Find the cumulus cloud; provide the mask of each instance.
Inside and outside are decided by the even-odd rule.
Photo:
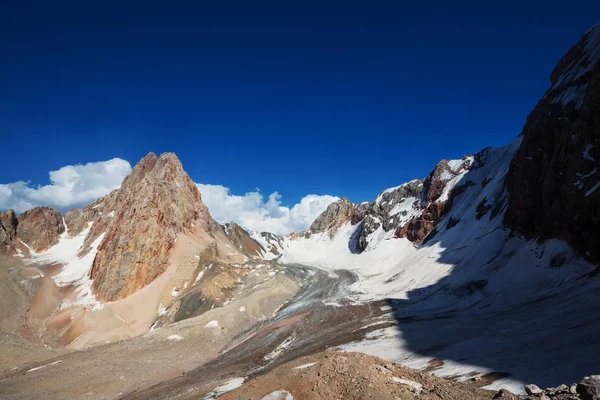
[[[233,221],[247,229],[258,231],[266,231],[281,235],[296,231],[306,230],[318,215],[324,211],[332,202],[340,199],[334,196],[309,194],[301,199],[299,203],[290,208],[281,205],[281,195],[276,192],[271,193],[266,200],[260,191],[249,192],[242,196],[231,194],[230,189],[221,185],[215,185],[197,184],[202,196],[202,200],[209,210],[213,218],[222,223]]]
[[[114,189],[119,187],[131,170],[130,163],[122,159],[114,158],[110,160],[98,162],[91,162],[84,165],[68,165],[49,173],[50,184],[42,186],[32,186],[29,182],[21,181],[5,184],[0,184],[0,211],[12,208],[18,213],[22,212],[36,206],[49,206],[62,211],[86,205],[107,194]]]
[[[0,185],[0,212],[11,208],[20,213],[36,206],[49,206],[64,212],[70,209],[82,207],[107,194],[121,185],[122,181],[130,172],[132,168],[129,162],[118,157],[107,161],[93,162],[82,165],[68,165],[49,173],[50,184],[34,186],[29,182],[21,181]],[[258,231],[266,231],[281,235],[296,231],[306,230],[318,215],[324,211],[330,203],[339,200],[335,196],[309,194],[291,207],[282,206],[280,193],[274,192],[265,198],[258,189],[243,195],[233,195],[227,187],[219,185],[196,184],[213,218],[222,223],[233,221],[247,229]]]

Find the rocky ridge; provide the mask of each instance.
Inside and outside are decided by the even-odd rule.
[[[261,257],[266,251],[257,241],[252,238],[250,233],[234,222],[223,224],[224,231],[229,240],[243,253],[247,256],[252,258]]]
[[[543,389],[534,384],[529,384],[525,386],[526,395],[516,395],[507,390],[503,389],[497,392],[493,399],[496,400],[600,400],[600,375],[591,375],[593,376],[584,377],[580,382],[569,385],[564,384],[554,387]]]
[[[442,160],[424,180],[417,179],[392,188],[387,189],[378,194],[373,202],[365,202],[354,205],[346,197],[331,204],[313,223],[307,231],[288,235],[291,240],[301,237],[308,237],[315,233],[327,232],[331,239],[343,224],[349,222],[353,225],[360,224],[360,229],[355,239],[354,251],[359,253],[373,248],[384,238],[406,238],[417,245],[421,244],[445,214],[451,209],[453,199],[462,193],[469,183],[463,183],[462,179],[475,165],[475,157],[466,156],[459,160]]]
[[[522,143],[512,162],[506,183],[510,198],[505,220],[505,224],[533,238],[560,238],[566,240],[575,248],[595,262],[600,261],[600,70],[600,23],[586,33],[581,40],[570,49],[552,72],[551,77],[552,86],[528,117],[522,132]]]
[[[40,252],[46,250],[54,245],[58,243],[60,235],[66,230],[60,212],[48,207],[35,207],[16,216],[14,210],[9,210],[6,212],[0,212],[0,255],[15,255],[19,252],[27,252],[31,251]]]

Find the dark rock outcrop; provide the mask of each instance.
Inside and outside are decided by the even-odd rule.
[[[420,206],[421,212],[412,218],[405,224],[397,228],[395,236],[400,238],[405,237],[416,244],[421,244],[430,233],[434,230],[438,223],[447,213],[452,207],[452,203],[455,197],[461,194],[463,190],[467,187],[468,183],[460,181],[461,177],[474,166],[473,157],[466,156],[461,160],[443,160],[438,163],[434,169],[427,177],[423,183],[423,189]]]
[[[582,253],[587,253],[594,262],[600,261],[600,62],[600,25],[596,25],[574,46],[569,50],[551,74],[551,87],[528,117],[522,132],[522,143],[512,162],[506,182],[510,195],[508,207],[505,217],[505,224],[532,238],[562,238]]]
[[[595,376],[586,377],[576,385],[576,390],[583,400],[600,400],[600,375],[593,375]]]

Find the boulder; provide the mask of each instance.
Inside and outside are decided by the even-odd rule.
[[[578,383],[576,388],[577,392],[583,400],[600,400],[600,376],[594,375],[595,376],[586,377]]]

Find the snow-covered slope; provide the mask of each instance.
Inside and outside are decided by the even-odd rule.
[[[332,270],[345,269],[354,271],[361,277],[353,287],[352,299],[366,301],[388,298],[420,300],[411,302],[417,307],[439,312],[444,308],[465,309],[474,305],[479,307],[506,306],[546,295],[554,286],[574,279],[593,270],[594,266],[577,257],[565,241],[555,240],[540,243],[517,236],[502,224],[507,198],[504,181],[511,159],[520,143],[519,138],[510,145],[499,149],[486,149],[478,155],[478,164],[468,171],[461,174],[459,180],[448,180],[452,186],[460,185],[465,187],[452,201],[452,207],[440,220],[423,245],[417,247],[405,237],[394,237],[394,230],[386,232],[379,226],[378,233],[371,235],[366,251],[358,254],[353,250],[363,224],[347,221],[332,239],[326,232],[286,239],[282,262],[304,264]],[[445,287],[433,296],[427,288],[445,278]]]

